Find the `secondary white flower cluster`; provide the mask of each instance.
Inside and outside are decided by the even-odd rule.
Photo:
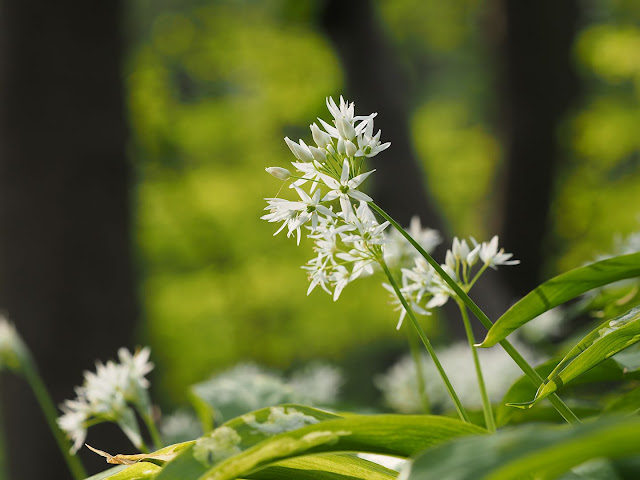
[[[270,222],[282,222],[275,234],[287,229],[287,236],[295,236],[299,245],[303,226],[309,229],[308,237],[314,240],[316,256],[304,268],[308,273],[311,282],[307,294],[318,285],[337,300],[346,285],[362,275],[372,273],[375,265],[382,257],[382,245],[385,241],[384,231],[389,222],[379,224],[368,205],[371,197],[359,190],[362,183],[375,170],[363,171],[364,159],[372,157],[389,147],[390,143],[380,143],[380,131],[373,135],[375,113],[365,116],[355,116],[353,103],[348,103],[341,96],[338,106],[331,97],[327,99],[326,104],[333,118],[332,124],[318,119],[324,130],[315,123],[309,126],[316,146],[308,145],[302,140],[297,143],[285,137],[286,142],[297,161],[291,163],[298,172],[294,175],[288,170],[280,167],[266,168],[269,173],[282,180],[293,180],[290,186],[296,193],[298,198],[294,201],[278,198],[267,198],[267,213],[261,218]],[[352,202],[360,202],[355,209]]]
[[[145,377],[153,368],[153,364],[149,362],[150,349],[146,347],[132,354],[124,347],[118,350],[119,363],[110,360],[105,364],[97,362],[95,372],[85,371],[83,385],[75,389],[77,397],[73,400],[66,400],[61,406],[63,414],[58,420],[58,425],[73,442],[72,453],[76,452],[84,443],[88,426],[104,422],[116,422],[135,446],[140,450],[143,443],[133,406],[143,416],[151,416],[151,405],[148,393],[149,382]]]
[[[471,238],[469,243],[465,240],[460,240],[455,236],[451,249],[447,250],[444,263],[440,267],[467,293],[488,267],[495,269],[501,265],[511,265],[520,264],[519,260],[511,260],[512,254],[504,252],[504,248],[498,249],[498,236],[494,236],[489,242],[478,243],[475,239]],[[455,297],[455,293],[452,289],[426,260],[421,256],[415,256],[413,268],[402,268],[402,286],[401,291],[416,314],[428,315],[431,309],[444,305],[450,297]],[[400,317],[397,328],[401,327],[406,312],[392,288],[385,284],[385,288],[391,292],[393,298],[392,303],[396,304],[400,313]]]

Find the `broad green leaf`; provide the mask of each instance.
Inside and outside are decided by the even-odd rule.
[[[628,414],[628,415],[640,413],[640,386],[622,395],[617,396],[615,400],[608,404],[605,410],[606,412],[620,414]]]
[[[368,416],[354,415],[347,418],[335,418],[265,437],[261,425],[265,421],[237,423],[239,428],[235,428],[236,436],[225,430],[225,436],[214,437],[221,434],[221,426],[208,436],[203,437],[193,446],[184,451],[157,475],[157,480],[210,479],[222,480],[240,478],[258,468],[286,459],[314,453],[346,451],[376,453],[405,457],[436,444],[464,435],[485,433],[480,427],[449,418],[431,416],[377,415]],[[202,456],[202,449],[207,449],[207,442],[213,439],[220,442],[216,444],[222,454],[217,456],[215,449],[210,457]],[[264,411],[258,418],[259,411],[252,414],[257,418],[265,419]],[[209,465],[206,460],[213,460]],[[235,445],[238,449],[229,448]],[[257,438],[258,442],[251,444]]]
[[[161,467],[152,463],[146,462],[140,462],[135,464],[127,466],[122,465],[110,469],[88,478],[87,480],[151,480],[161,469]]]
[[[225,427],[229,428],[236,432],[241,439],[237,446],[238,451],[243,451],[268,438],[274,434],[267,431],[262,431],[255,428],[256,424],[262,425],[263,430],[267,427],[274,412],[290,413],[294,412],[307,418],[306,423],[313,421],[317,423],[329,420],[342,418],[340,416],[321,410],[299,405],[283,405],[279,407],[267,407],[230,420],[222,425],[218,429]],[[192,445],[163,469],[160,479],[197,479],[208,470],[210,466],[197,460],[194,456],[194,445]],[[210,435],[204,435],[200,440],[206,439]]]
[[[615,319],[606,321],[586,336],[573,348],[547,377],[539,388],[532,402],[509,404],[512,406],[522,408],[529,408],[561,387],[572,380],[618,352],[640,341],[640,307],[636,307],[625,314]]]
[[[154,452],[146,454],[120,454],[112,455],[106,452],[90,447],[89,448],[96,453],[106,458],[107,463],[121,465],[107,470],[91,477],[85,480],[100,480],[104,479],[115,480],[142,480],[153,477],[157,472],[161,470],[160,466],[172,460],[183,450],[195,441],[166,446]]]
[[[396,478],[398,473],[380,465],[358,457],[354,455],[342,454],[323,454],[321,455],[312,455],[292,458],[272,464],[251,474],[245,475],[245,478],[252,480],[354,480],[358,479],[367,480],[391,480]]]
[[[498,343],[519,327],[548,310],[595,288],[624,279],[640,276],[640,252],[632,254],[615,257],[593,263],[574,269],[550,279],[533,290],[515,304],[496,321],[487,334],[480,347],[490,347]]]
[[[535,409],[520,410],[509,406],[507,404],[522,403],[534,397],[538,386],[534,384],[528,376],[524,375],[513,383],[502,399],[496,410],[496,422],[499,427],[509,424],[537,421],[552,422],[563,422],[562,418],[555,409],[541,404]],[[627,372],[612,358],[601,363],[583,374],[574,380],[570,385],[575,386],[596,383],[609,382],[620,382],[640,379],[640,372]],[[592,416],[600,412],[603,408],[571,405],[572,410],[582,419]],[[536,367],[536,372],[545,379],[553,370],[559,360],[552,359]]]
[[[85,479],[86,480],[102,480],[106,479],[110,476],[127,468],[126,466],[122,465],[121,466],[117,466],[101,472]]]
[[[415,459],[408,480],[428,480],[440,478],[450,480],[517,480],[534,478],[538,480],[553,479],[574,467],[596,458],[620,458],[640,454],[640,418],[606,418],[596,422],[574,426],[525,425],[500,431],[492,436],[477,436],[459,439],[430,449]]]

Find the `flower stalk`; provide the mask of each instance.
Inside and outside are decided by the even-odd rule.
[[[71,473],[75,480],[82,480],[88,476],[79,458],[70,453],[70,443],[60,428],[57,423],[57,410],[38,372],[34,362],[30,354],[27,351],[23,356],[20,369],[25,379],[32,390],[41,409],[48,425]]]
[[[370,207],[379,214],[403,235],[420,254],[434,269],[456,294],[458,297],[483,325],[488,330],[492,327],[493,323],[468,295],[444,270],[422,246],[415,241],[399,224],[380,207],[372,201],[368,202]],[[531,380],[537,386],[543,383],[543,378],[538,374],[506,339],[499,342],[504,349],[521,369]],[[573,424],[579,424],[580,421],[573,411],[554,393],[548,397],[553,406],[568,423]]]
[[[392,287],[410,319],[411,323],[432,359],[455,406],[457,412],[461,419],[467,423],[471,423],[467,413],[463,406],[439,360],[424,330],[418,321],[414,313],[400,289],[385,261],[381,259],[380,263]]]
[[[471,349],[479,388],[481,396],[485,425],[489,433],[496,433],[496,426],[492,406],[488,396],[479,359],[473,331],[469,319],[466,309],[466,306],[458,299],[456,302],[460,310],[464,325],[467,338]]]

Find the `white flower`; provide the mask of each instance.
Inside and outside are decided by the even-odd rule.
[[[305,206],[305,211],[301,213],[298,219],[299,225],[302,225],[311,219],[313,231],[317,228],[319,220],[318,213],[329,218],[336,215],[328,208],[321,204],[321,193],[319,189],[315,191],[312,197],[298,187],[295,188]]]
[[[334,286],[333,300],[337,301],[342,291],[346,286],[351,281],[355,278],[351,274],[343,265],[336,265],[329,277]]]
[[[331,189],[325,196],[323,200],[331,200],[339,198],[342,210],[345,214],[345,220],[349,222],[349,216],[353,212],[349,201],[349,197],[361,201],[367,202],[372,201],[371,197],[356,189],[374,170],[360,174],[350,179],[350,168],[348,160],[344,159],[341,176],[339,181],[325,174],[321,174],[321,177],[327,186]]]
[[[386,262],[391,266],[402,265],[411,260],[416,253],[415,249],[398,230],[394,229],[387,234],[388,238],[384,250],[384,257]],[[437,230],[428,228],[423,228],[420,220],[418,216],[412,216],[407,232],[427,253],[432,253],[436,246],[442,242],[441,236]]]
[[[301,140],[299,140],[300,143],[298,144],[294,142],[287,137],[285,137],[285,141],[296,158],[305,162],[310,162],[314,160],[313,154],[305,143]]]
[[[362,133],[357,137],[358,150],[355,156],[359,156],[372,157],[385,150],[392,144],[388,142],[380,144],[381,129],[373,136],[373,126],[374,122],[372,118],[366,120],[366,127]]]
[[[322,165],[314,160],[313,162],[292,162],[292,164],[298,171],[302,173],[302,178],[298,179],[290,185],[290,188],[294,188],[302,185],[309,181],[311,182],[310,193],[313,193],[318,184],[318,180],[320,177],[321,170]]]
[[[483,242],[479,254],[480,259],[488,266],[495,269],[498,265],[515,265],[521,262],[518,260],[508,260],[514,255],[510,253],[505,253],[503,249],[498,250],[498,237],[497,235],[492,238],[490,242]]]
[[[164,443],[171,445],[192,440],[201,436],[203,432],[199,421],[193,413],[187,411],[179,410],[167,416],[163,416],[161,420],[160,430]]]
[[[299,398],[302,404],[308,404],[324,406],[333,404],[337,402],[340,388],[344,382],[343,374],[337,367],[323,363],[313,363],[295,372],[291,377],[289,383]]]
[[[75,453],[84,445],[87,433],[86,423],[90,416],[90,408],[87,403],[80,401],[72,401],[68,400],[60,407],[64,414],[57,419],[58,427],[68,435],[72,442],[71,453]]]
[[[284,168],[280,167],[266,167],[265,171],[276,178],[285,181],[289,179],[291,175],[290,171]]]
[[[148,362],[150,351],[147,347],[132,354],[125,349],[120,349],[118,353],[121,363],[109,361],[105,364],[97,362],[95,372],[85,371],[83,385],[75,389],[77,396],[76,400],[66,400],[61,406],[63,414],[58,420],[58,424],[73,441],[72,453],[76,451],[82,444],[86,435],[86,426],[107,421],[117,423],[136,447],[140,449],[142,445],[142,439],[134,412],[129,405],[135,406],[142,415],[149,416],[151,407],[147,390],[149,383],[145,376],[154,366]]]
[[[382,285],[390,294],[392,298],[390,303],[394,306],[393,310],[400,312],[399,320],[396,326],[396,330],[400,329],[406,316],[407,311],[401,301],[392,285],[383,282]],[[401,290],[401,291],[414,313],[426,316],[432,314],[427,310],[421,308],[416,301],[413,300],[411,295],[407,295]]]

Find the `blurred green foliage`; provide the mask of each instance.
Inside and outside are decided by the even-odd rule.
[[[132,156],[137,172],[136,239],[139,252],[145,322],[144,331],[163,376],[155,382],[170,401],[184,400],[184,388],[244,358],[282,369],[314,357],[341,359],[377,340],[401,346],[404,336],[393,329],[397,315],[387,306],[387,296],[376,277],[350,284],[337,304],[319,290],[306,298],[307,280],[300,266],[312,256],[310,244],[272,235],[277,228],[260,220],[265,198],[276,195],[281,183],[263,172],[265,166],[285,166],[293,159],[282,137],[310,139],[307,127],[317,116],[325,117],[324,97],[344,93],[343,73],[331,45],[316,25],[320,3],[309,0],[151,2],[138,0],[132,4],[129,22],[136,39],[128,61],[128,98],[133,133]],[[503,151],[491,119],[495,112],[494,72],[487,38],[488,2],[473,0],[458,2],[398,0],[377,2],[379,20],[413,84],[412,139],[424,165],[425,179],[455,235],[487,237],[495,232],[494,207]],[[585,101],[567,120],[562,136],[567,158],[557,181],[554,208],[554,235],[559,239],[556,270],[578,265],[612,246],[614,234],[637,230],[640,210],[640,145],[638,100],[640,96],[640,10],[636,2],[600,1],[593,4],[576,43],[575,58],[588,89]],[[379,158],[393,162],[393,147]]]

